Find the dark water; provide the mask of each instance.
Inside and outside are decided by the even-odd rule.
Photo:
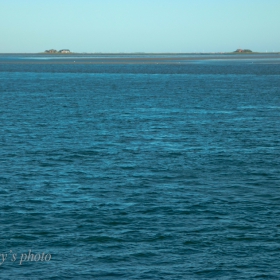
[[[114,65],[62,63],[36,63],[17,57],[1,57],[0,63],[0,279],[280,279],[280,59],[207,60],[167,64],[118,64]]]

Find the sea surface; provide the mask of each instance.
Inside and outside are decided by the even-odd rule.
[[[0,279],[95,279],[101,280],[124,279],[171,279],[280,279],[280,55],[218,56],[101,56],[69,56],[13,55],[0,55]]]

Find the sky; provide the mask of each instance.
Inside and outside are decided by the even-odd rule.
[[[0,53],[31,53],[42,52],[48,49],[69,49],[74,52],[98,52],[109,53],[126,52],[130,53],[137,52],[155,53],[166,52],[229,52],[240,48],[263,52],[280,51],[280,0],[274,0],[122,0],[0,0]]]

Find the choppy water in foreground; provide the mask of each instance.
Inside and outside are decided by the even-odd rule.
[[[21,63],[15,58],[12,64],[0,58],[0,279],[221,279],[279,279],[280,239],[280,65],[277,60],[211,60],[187,62],[179,64],[121,64],[114,65]],[[28,259],[28,250],[40,261]]]

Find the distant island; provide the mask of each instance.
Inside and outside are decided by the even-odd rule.
[[[63,49],[58,51],[54,49],[49,49],[51,50],[45,50],[44,54],[45,53],[52,54],[69,54],[72,52],[68,49]]]
[[[237,49],[237,50],[233,52],[235,53],[254,53],[250,50],[248,49]]]

